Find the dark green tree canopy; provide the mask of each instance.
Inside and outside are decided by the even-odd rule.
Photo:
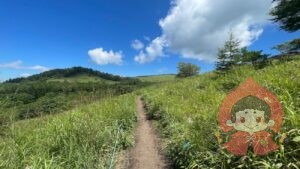
[[[287,31],[292,32],[299,30],[300,26],[300,0],[273,0],[273,3],[277,3],[277,5],[271,10],[270,15],[274,16],[273,17],[272,20],[279,23],[281,28]]]
[[[242,52],[241,58],[241,62],[244,63],[252,63],[254,66],[255,62],[258,62],[267,58],[270,55],[264,54],[262,50],[256,51],[250,51],[245,47],[241,49],[241,54]]]
[[[190,63],[186,63],[180,62],[177,67],[178,71],[177,77],[181,77],[183,78],[196,75],[199,73],[200,69],[197,65]]]
[[[284,54],[295,53],[300,53],[300,38],[296,38],[298,39],[295,39],[291,41],[286,42],[282,44],[280,44],[274,47],[274,49],[275,49],[279,51]]]

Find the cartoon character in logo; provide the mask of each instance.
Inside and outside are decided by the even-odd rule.
[[[269,119],[268,115],[270,111],[267,104],[252,96],[247,97],[242,99],[233,107],[232,111],[232,115],[233,115],[231,120],[227,120],[226,125],[228,126],[232,126],[237,132],[231,135],[231,140],[223,145],[230,152],[237,155],[245,155],[247,151],[250,142],[251,142],[254,150],[254,153],[260,155],[266,154],[278,148],[278,146],[273,142],[271,138],[271,134],[266,131],[269,127],[273,127],[275,123],[274,120]],[[248,107],[245,109],[242,107]]]
[[[235,131],[230,137],[228,142],[223,145],[230,153],[240,156],[246,155],[248,150],[249,145],[252,145],[254,153],[258,155],[264,155],[277,149],[278,145],[272,140],[271,130],[275,133],[278,132],[282,122],[282,110],[279,102],[275,96],[268,91],[258,85],[254,80],[250,78],[243,84],[234,91],[228,95],[226,99],[224,100],[219,113],[219,121],[220,127],[224,132]]]

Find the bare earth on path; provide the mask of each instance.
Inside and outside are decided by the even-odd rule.
[[[160,152],[159,143],[158,138],[153,128],[152,127],[151,122],[148,120],[145,112],[143,103],[140,97],[138,97],[136,101],[138,117],[138,124],[135,135],[135,142],[136,140],[135,147],[131,150],[130,155],[130,168],[135,169],[160,169],[169,168],[166,161],[164,157]]]

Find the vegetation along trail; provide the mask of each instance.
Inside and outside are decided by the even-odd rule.
[[[136,169],[158,169],[167,168],[167,164],[164,157],[163,156],[160,152],[158,141],[158,137],[156,136],[155,132],[152,127],[151,122],[148,120],[144,109],[143,102],[139,96],[136,101],[137,106],[138,118],[138,125],[136,131],[135,138],[136,142],[135,146],[130,153],[131,160],[131,167],[129,168]]]

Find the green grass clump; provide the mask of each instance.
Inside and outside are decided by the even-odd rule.
[[[35,119],[19,121],[7,126],[5,134],[0,137],[0,168],[73,168],[106,168],[113,167],[115,163],[116,155],[119,151],[132,145],[133,141],[132,130],[136,122],[135,107],[135,95],[128,94],[113,98],[110,98],[80,107],[65,113]]]
[[[300,60],[296,59],[292,61],[282,62],[275,62],[271,65],[262,69],[257,70],[249,65],[237,67],[222,75],[218,75],[213,72],[194,77],[181,80],[168,82],[147,88],[142,91],[148,113],[153,119],[158,120],[158,127],[162,134],[165,140],[167,154],[173,162],[175,168],[299,168],[300,164],[300,108],[300,100],[299,96],[300,86]],[[281,148],[263,157],[255,156],[249,147],[247,156],[241,157],[236,157],[228,153],[221,145],[228,140],[228,135],[222,133],[218,127],[217,116],[221,104],[226,95],[249,77],[253,77],[258,83],[276,95],[282,104],[284,112],[284,122],[282,127],[280,133],[276,134],[274,139]]]

